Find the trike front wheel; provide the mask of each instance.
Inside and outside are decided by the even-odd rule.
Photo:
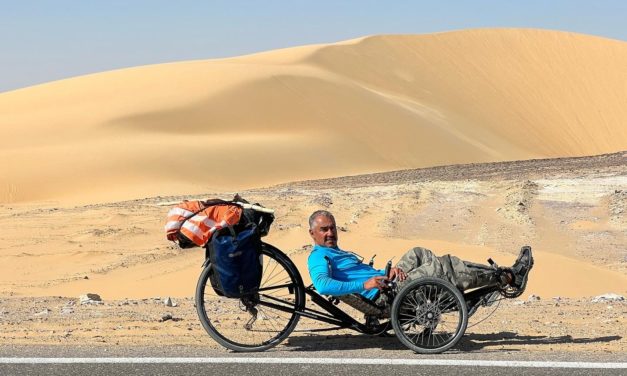
[[[408,283],[400,290],[392,305],[391,314],[391,320],[396,336],[405,346],[418,353],[431,354],[444,352],[454,346],[464,334],[468,321],[468,314],[465,300],[457,288],[447,281],[437,278],[425,277],[427,278],[419,278]]]

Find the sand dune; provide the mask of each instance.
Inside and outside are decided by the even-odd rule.
[[[228,59],[185,62],[133,68],[74,78],[0,94],[0,158],[6,162],[0,165],[0,203],[38,200],[103,201],[160,194],[204,192],[213,189],[239,189],[287,181],[435,165],[597,154],[627,149],[627,69],[627,46],[624,42],[562,32],[519,29],[484,29],[425,35],[374,36],[328,45],[305,46]]]

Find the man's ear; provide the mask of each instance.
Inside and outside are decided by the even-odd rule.
[[[313,229],[310,228],[308,231],[311,237],[313,238]]]

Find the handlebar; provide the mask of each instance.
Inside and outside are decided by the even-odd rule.
[[[390,276],[392,264],[392,262],[393,261],[389,260],[386,265],[385,270],[385,274],[386,278],[389,278]]]
[[[395,288],[396,282],[390,280],[390,277],[392,265],[392,260],[389,260],[386,265],[385,269],[385,273],[386,281],[385,280],[386,290],[390,291]]]

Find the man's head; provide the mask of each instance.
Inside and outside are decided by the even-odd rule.
[[[315,244],[326,247],[337,247],[337,230],[335,220],[333,216],[329,211],[323,210],[318,210],[311,214],[309,218],[309,232]]]

